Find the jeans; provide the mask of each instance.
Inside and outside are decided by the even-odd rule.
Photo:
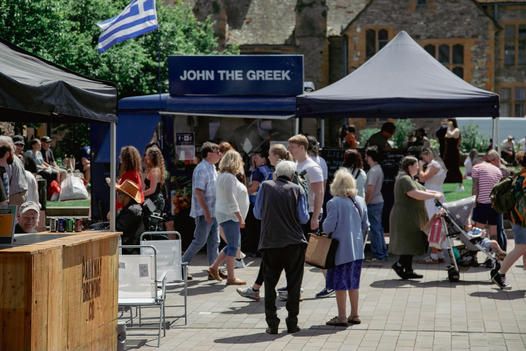
[[[371,250],[374,257],[378,259],[384,259],[388,257],[387,248],[384,237],[384,231],[382,223],[383,203],[379,203],[375,204],[367,204],[368,218],[370,223],[370,227],[369,236],[371,243]]]
[[[207,254],[208,262],[210,265],[214,262],[218,255],[218,248],[220,243],[218,226],[215,217],[210,225],[207,223],[204,216],[199,216],[195,218],[195,223],[194,238],[182,257],[182,261],[185,262],[190,263],[194,255],[202,249],[206,243],[207,247]]]
[[[227,243],[223,250],[226,256],[235,257],[240,246],[241,237],[240,228],[240,223],[232,220],[229,220],[224,222],[220,223],[220,225],[224,232]]]

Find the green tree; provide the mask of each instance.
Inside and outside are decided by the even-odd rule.
[[[167,5],[162,1],[157,1],[159,29],[144,36],[115,45],[103,54],[99,54],[96,49],[98,38],[101,32],[95,23],[118,15],[130,1],[128,0],[0,0],[0,37],[38,56],[86,76],[111,82],[117,86],[119,97],[158,93],[159,85],[163,92],[167,91],[168,83],[167,56],[177,54],[210,54],[219,53],[217,39],[214,35],[211,20],[197,21],[189,6],[180,1],[173,5]],[[56,130],[66,132],[61,151],[68,154],[78,152],[79,147],[89,139],[87,126],[57,125]],[[238,53],[238,48],[228,46],[223,53]]]
[[[479,130],[479,126],[475,124],[469,124],[461,128],[461,151],[468,153],[473,149],[475,149],[480,152],[486,152],[489,146],[489,140],[482,135]]]

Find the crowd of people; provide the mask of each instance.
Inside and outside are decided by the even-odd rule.
[[[462,186],[464,176],[460,172],[459,142],[460,134],[455,120],[449,120],[445,126],[441,155],[430,148],[425,132],[416,131],[407,148],[407,154],[401,159],[400,170],[394,182],[394,202],[391,208],[385,208],[382,188],[384,184],[383,158],[394,149],[390,141],[396,130],[393,123],[385,122],[380,131],[370,137],[363,150],[357,149],[356,128],[347,128],[343,144],[346,149],[340,168],[328,186],[332,198],[326,202],[325,190],[329,179],[327,165],[319,153],[319,144],[313,136],[295,135],[288,139],[288,145],[272,144],[268,150],[257,150],[250,156],[250,165],[245,165],[242,155],[227,143],[204,142],[200,152],[201,160],[194,169],[192,179],[192,197],[190,215],[196,222],[193,237],[181,260],[190,264],[195,255],[206,246],[208,265],[208,279],[238,286],[248,283],[237,277],[235,268],[244,255],[240,249],[255,250],[262,258],[257,278],[250,286],[237,288],[237,293],[246,298],[259,302],[262,286],[265,292],[265,311],[268,333],[275,334],[280,322],[277,316],[275,301],[278,296],[287,302],[287,330],[292,334],[300,329],[297,325],[306,247],[310,235],[323,231],[339,242],[335,260],[336,266],[323,271],[326,286],[314,296],[320,298],[335,295],[339,314],[326,323],[333,326],[345,326],[360,323],[359,304],[360,276],[364,260],[387,261],[389,255],[397,256],[391,269],[402,279],[420,279],[424,276],[414,271],[413,258],[429,253],[421,263],[441,263],[444,259],[443,249],[435,247],[430,250],[424,226],[438,212],[435,201],[444,202],[443,184],[448,181]],[[117,230],[123,230],[123,243],[138,243],[139,234],[144,231],[152,214],[162,213],[166,203],[163,190],[166,177],[162,154],[156,145],[146,149],[142,162],[138,150],[132,146],[123,147],[120,156],[120,173],[117,187],[118,199]],[[498,152],[490,150],[482,157],[470,153],[466,176],[472,177],[475,206],[469,226],[486,230],[488,248],[504,261],[500,270],[492,279],[502,288],[508,287],[504,274],[516,260],[525,254],[526,234],[517,215],[514,220],[515,248],[507,255],[503,254],[506,246],[502,215],[491,208],[490,191],[506,174]],[[389,214],[389,245],[386,244],[382,213],[387,210]],[[526,175],[524,152],[518,152],[516,161],[525,168],[519,173]],[[282,271],[286,271],[286,286],[276,289]],[[371,242],[369,254],[364,251],[367,238]],[[221,238],[225,246],[220,250]]]

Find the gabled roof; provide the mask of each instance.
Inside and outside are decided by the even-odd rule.
[[[497,94],[474,87],[454,74],[436,60],[406,33],[402,31],[374,56],[349,75],[330,85],[314,92],[297,96],[297,116],[302,117],[390,117],[394,118],[443,117],[459,117],[498,116],[499,104]]]

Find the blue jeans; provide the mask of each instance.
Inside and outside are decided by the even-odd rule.
[[[182,257],[182,261],[185,262],[190,263],[194,255],[202,249],[206,243],[207,247],[207,257],[210,265],[214,262],[218,255],[218,248],[220,243],[218,225],[215,217],[210,225],[207,223],[204,216],[199,216],[195,218],[195,223],[194,238]]]
[[[383,201],[382,203],[372,204],[367,204],[368,218],[370,223],[370,227],[369,236],[371,243],[371,250],[374,257],[378,259],[384,259],[388,257],[387,248],[384,237],[384,231],[382,223]]]
[[[240,246],[241,239],[240,226],[239,222],[233,221],[234,220],[230,220],[220,223],[220,225],[224,232],[227,244],[223,249],[224,254],[227,256],[235,257]]]

